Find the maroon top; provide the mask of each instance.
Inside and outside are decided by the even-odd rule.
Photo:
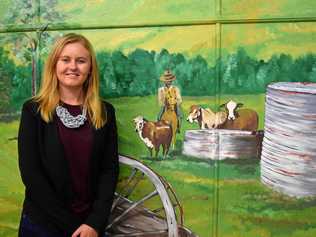
[[[90,162],[92,147],[92,129],[91,125],[87,119],[84,124],[77,128],[66,128],[58,117],[57,122],[59,135],[62,145],[63,143],[65,157],[68,162],[69,166],[72,184],[72,188],[74,192],[74,198],[71,204],[71,208],[74,213],[80,217],[86,218],[88,214],[91,209],[91,199],[89,183],[90,171]],[[71,115],[75,116],[82,113],[81,105],[71,105],[63,103],[63,107],[67,109]]]

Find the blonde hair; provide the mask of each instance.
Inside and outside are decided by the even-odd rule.
[[[83,36],[78,34],[71,33],[65,35],[57,40],[54,45],[46,61],[43,73],[41,87],[39,93],[34,98],[35,101],[39,103],[39,109],[42,119],[47,122],[52,121],[55,109],[60,101],[60,97],[58,89],[58,81],[56,73],[56,65],[59,57],[63,49],[67,44],[80,42],[89,52],[91,57],[91,71],[88,79],[84,82],[83,87],[84,96],[83,107],[86,108],[92,125],[97,129],[103,126],[106,122],[106,113],[99,94],[99,79],[98,68],[95,54],[92,46],[88,39]]]

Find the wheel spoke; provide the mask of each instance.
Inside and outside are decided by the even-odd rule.
[[[138,232],[134,232],[125,234],[126,233],[122,234],[114,234],[110,236],[117,237],[122,237],[139,236],[148,236],[162,234],[168,234],[168,230],[166,229],[163,230],[151,231]]]
[[[124,217],[131,211],[136,208],[147,200],[148,200],[153,197],[159,194],[157,190],[154,190],[154,191],[150,193],[145,196],[140,200],[134,203],[128,208],[120,215],[113,220],[112,223],[109,224],[107,228],[111,228],[114,224],[118,222]]]
[[[138,171],[135,167],[134,169],[132,169],[131,173],[126,183],[122,189],[121,194],[117,193],[116,192],[117,197],[113,202],[111,211],[113,211],[117,205],[119,205],[120,200],[121,202],[122,197],[128,198],[134,190],[140,181],[141,180],[143,179],[144,175],[145,174],[141,172],[141,175],[135,178],[133,185],[130,185],[130,182],[131,184]]]
[[[158,213],[164,211],[164,207],[162,206],[153,210],[151,210],[151,212],[156,213]],[[180,205],[176,203],[174,203],[171,205],[175,208]]]
[[[125,185],[122,189],[121,193],[127,192],[125,191],[128,190],[129,184],[138,171],[136,168],[133,168],[129,177]],[[121,199],[122,195],[116,192],[114,193],[118,196],[117,197],[114,201],[112,205],[111,212],[113,211],[118,204]]]
[[[126,192],[124,196],[126,198],[128,198],[134,190],[139,183],[143,178],[144,177],[144,173],[141,173],[141,175],[137,177],[136,178],[133,185],[132,185],[129,189],[127,185],[126,189]]]
[[[125,185],[122,189],[122,193],[128,192],[126,191],[129,189],[129,185],[130,183],[133,179],[138,171],[136,168],[133,168],[129,177]]]
[[[153,210],[150,210],[154,213],[158,213],[164,210],[164,209],[163,205],[162,207],[157,208]]]

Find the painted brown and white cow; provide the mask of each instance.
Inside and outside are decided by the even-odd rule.
[[[195,122],[199,124],[200,129],[209,129],[216,128],[222,124],[226,121],[227,114],[226,113],[222,111],[214,113],[210,108],[205,108],[205,109],[197,105],[192,105],[190,108],[189,114],[187,118],[187,121],[191,123]]]
[[[230,101],[221,105],[220,107],[225,109],[227,113],[227,120],[222,124],[218,126],[218,128],[225,129],[239,130],[256,131],[258,127],[258,123],[259,121],[257,112],[251,109],[238,109],[244,106],[243,105],[242,103],[238,103],[232,100],[230,100]]]
[[[157,157],[159,152],[160,146],[162,146],[163,150],[163,155],[165,158],[168,153],[172,139],[172,128],[169,122],[163,120],[155,122],[149,121],[143,117],[141,116],[137,116],[137,117],[133,119],[133,120],[135,124],[135,131],[139,133],[138,134],[140,138],[144,143],[150,152],[150,156],[152,157],[152,152],[154,148],[155,152],[155,157]]]

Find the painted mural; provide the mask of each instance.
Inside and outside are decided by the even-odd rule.
[[[293,122],[290,127],[300,127],[295,121],[301,110],[309,130],[315,128],[315,111],[299,107],[289,116],[280,114],[285,109],[291,109],[293,94],[310,102],[308,109],[314,107],[315,93],[316,73],[316,39],[315,22],[252,23],[246,21],[236,24],[230,24],[229,19],[262,19],[272,17],[316,17],[312,1],[301,1],[297,8],[297,0],[267,1],[254,1],[249,5],[243,1],[178,1],[130,1],[127,9],[125,1],[59,1],[16,1],[4,1],[4,7],[0,11],[0,76],[0,236],[16,236],[20,208],[23,196],[23,188],[18,174],[17,163],[16,140],[20,107],[23,101],[35,93],[40,83],[40,73],[51,44],[56,37],[67,32],[67,27],[76,27],[76,32],[87,36],[95,47],[100,71],[101,95],[115,106],[118,120],[119,138],[119,147],[122,158],[122,171],[118,190],[120,210],[112,215],[110,230],[114,233],[151,233],[165,237],[179,227],[179,236],[262,237],[307,237],[316,235],[316,197],[312,190],[314,176],[297,186],[306,187],[299,194],[287,191],[263,180],[270,175],[267,163],[267,140],[271,132],[271,116],[281,119],[279,129],[287,128],[287,118]],[[296,147],[295,136],[285,129],[295,141],[285,139],[286,135],[275,139],[289,141],[296,150],[305,149],[309,155],[295,161],[301,172],[313,169],[315,153],[312,143],[315,133],[307,133],[311,140]],[[283,101],[282,107],[270,108],[271,90],[281,87],[277,83],[297,82],[302,84],[282,84],[290,93],[276,101]],[[297,175],[284,158],[281,168],[277,161],[273,165],[287,175]],[[39,24],[38,31],[10,32],[10,29],[22,29],[33,24]],[[141,215],[123,214],[130,206],[139,203],[133,210]],[[221,18],[229,21],[218,28],[212,21]],[[305,88],[297,94],[293,93],[292,85],[296,88]],[[161,207],[161,199],[164,204],[166,195],[171,202]],[[26,10],[31,14],[15,14]],[[305,140],[304,135],[300,134],[300,140]],[[170,225],[173,219],[178,225]],[[61,27],[66,30],[56,29],[52,27]],[[105,29],[107,25],[115,28]]]

